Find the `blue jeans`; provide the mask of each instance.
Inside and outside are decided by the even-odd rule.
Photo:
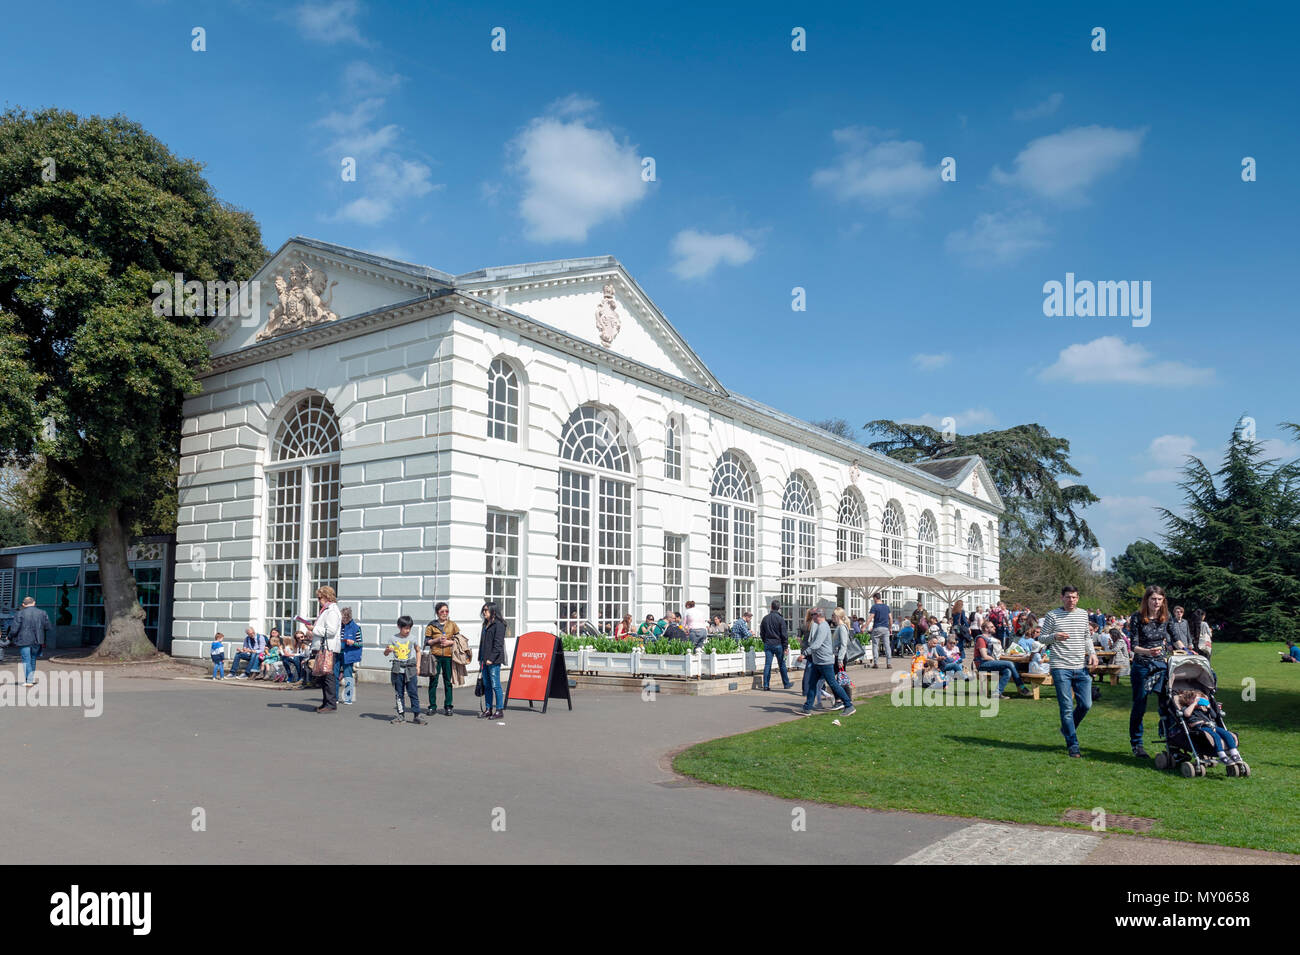
[[[1018,687],[1024,687],[1023,682],[1014,663],[1004,660],[982,661],[978,664],[978,670],[986,672],[999,672],[998,694],[1003,694],[1007,683],[1014,679]]]
[[[1203,724],[1199,726],[1190,728],[1191,732],[1201,732],[1210,736],[1213,740],[1216,752],[1224,752],[1234,749],[1237,744],[1237,739],[1232,733],[1225,729],[1212,724]]]
[[[780,646],[772,647],[765,644],[764,649],[765,661],[764,665],[763,684],[765,689],[769,688],[772,663],[774,657],[778,660],[780,674],[784,687],[788,689],[792,686],[785,662],[785,652]]]
[[[1143,722],[1147,707],[1148,692],[1144,687],[1147,678],[1152,669],[1151,658],[1144,656],[1134,656],[1131,665],[1132,706],[1130,716],[1130,743],[1133,748],[1142,745],[1144,732]]]
[[[224,657],[219,658],[214,658],[213,663],[213,678],[224,678]]]
[[[1060,730],[1070,750],[1076,750],[1078,746],[1076,730],[1091,708],[1092,702],[1092,678],[1087,669],[1051,668],[1051,676],[1056,692],[1060,714],[1061,724]]]
[[[505,702],[500,680],[500,664],[485,665],[482,669],[483,680],[485,691],[485,707],[489,710],[503,709]]]
[[[302,674],[302,670],[300,658],[293,656],[285,656],[280,659],[285,668],[286,678],[289,682],[298,682],[301,678]]]
[[[416,716],[420,716],[420,702],[418,688],[418,677],[414,668],[404,668],[391,674],[391,681],[395,691],[395,708],[398,715],[403,715],[404,694],[409,697],[412,713]]]
[[[811,713],[817,700],[818,688],[821,681],[825,681],[833,693],[847,707],[853,707],[852,702],[847,693],[835,677],[834,664],[814,664],[810,662],[808,668],[814,672],[808,681],[809,687],[803,709],[807,713]]]
[[[945,663],[941,665],[941,674],[945,675],[946,680],[946,674],[953,673],[960,674],[963,669],[962,663],[954,661],[954,662]]]
[[[28,645],[19,648],[24,670],[24,682],[29,683],[33,682],[36,658],[39,652],[39,645]]]

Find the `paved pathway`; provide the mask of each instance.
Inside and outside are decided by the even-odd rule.
[[[795,691],[751,692],[718,697],[662,696],[648,703],[636,693],[583,691],[571,713],[560,704],[547,713],[512,710],[504,726],[473,719],[474,698],[468,689],[458,698],[460,716],[430,718],[430,726],[390,725],[391,690],[364,683],[358,704],[324,716],[313,712],[319,694],[181,677],[188,672],[176,666],[162,675],[134,676],[128,667],[106,675],[103,716],[87,720],[78,709],[0,709],[0,804],[8,808],[0,863],[361,862],[875,863],[953,861],[952,846],[968,845],[986,862],[1098,861],[1119,836],[981,823],[975,820],[809,804],[698,784],[671,773],[666,755],[690,743],[768,725],[790,713]],[[1179,860],[1218,852],[1224,861],[1273,861],[1292,857],[1164,843]],[[333,838],[308,837],[307,816],[323,809],[337,821]],[[1043,840],[1033,859],[1014,849],[1028,838]],[[1115,861],[1141,861],[1141,854],[1111,849]],[[795,831],[796,810],[804,810],[806,829]],[[195,832],[194,819],[201,808],[207,828]]]

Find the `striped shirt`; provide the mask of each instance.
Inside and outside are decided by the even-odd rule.
[[[1090,635],[1088,613],[1080,607],[1071,612],[1059,607],[1047,613],[1041,621],[1041,641],[1051,645],[1051,669],[1081,669],[1085,667],[1088,656],[1093,652],[1093,642]]]

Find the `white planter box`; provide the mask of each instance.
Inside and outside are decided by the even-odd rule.
[[[703,656],[702,660],[703,668],[703,675],[715,676],[744,673],[746,664],[746,655],[743,651],[734,653],[722,654],[711,652]]]
[[[564,658],[566,666],[566,671],[570,674],[578,673],[587,669],[585,664],[586,648],[570,651],[564,651]]]
[[[697,654],[670,655],[664,654],[638,654],[637,671],[639,675],[648,675],[669,676],[689,678],[701,676],[701,656]]]
[[[603,652],[586,648],[584,669],[590,671],[620,675],[636,675],[636,658],[641,654],[627,653]]]

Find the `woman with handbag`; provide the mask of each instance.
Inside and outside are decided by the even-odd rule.
[[[437,714],[436,688],[439,677],[443,680],[444,696],[443,714],[447,716],[453,715],[453,657],[460,629],[449,617],[449,608],[447,602],[438,602],[435,607],[435,619],[426,626],[424,637],[424,652],[420,659],[420,675],[428,677],[428,690],[429,710],[431,714]]]
[[[337,708],[337,687],[333,664],[335,655],[341,652],[341,636],[342,622],[335,591],[331,586],[322,586],[315,592],[321,610],[314,622],[305,624],[307,631],[311,634],[314,653],[312,660],[312,673],[321,679],[323,690],[322,705],[316,709],[318,713],[334,712]]]
[[[355,687],[354,668],[362,659],[362,628],[353,618],[350,606],[340,609],[341,621],[342,669],[340,699],[345,705],[352,705],[355,700]]]
[[[500,719],[504,717],[504,697],[500,680],[500,669],[505,662],[505,647],[506,629],[504,621],[500,617],[497,605],[491,601],[482,606],[483,627],[479,646],[480,674],[485,696],[485,708],[479,718]]]

